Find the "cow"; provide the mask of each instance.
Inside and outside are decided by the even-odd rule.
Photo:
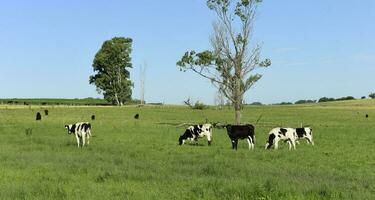
[[[274,144],[274,148],[277,149],[278,149],[278,142],[281,140],[286,141],[289,145],[289,151],[293,146],[293,149],[296,149],[295,143],[298,136],[297,137],[296,129],[292,128],[283,128],[277,127],[279,128],[275,128],[270,131],[269,134],[268,140],[265,146],[265,149],[270,149]]]
[[[140,115],[137,113],[134,117],[134,119],[139,119]]]
[[[188,140],[197,142],[198,140],[198,138],[207,137],[208,142],[208,146],[210,146],[212,141],[212,125],[210,124],[204,124],[200,125],[197,125],[189,126],[185,131],[179,138],[179,145],[183,145],[185,142],[185,140]]]
[[[92,115],[91,118],[91,120],[95,120],[96,116],[95,118],[95,115]]]
[[[80,147],[81,139],[82,141],[81,147],[85,146],[85,140],[87,137],[87,143],[89,146],[89,139],[91,135],[91,124],[87,122],[81,122],[73,124],[65,125],[65,127],[68,131],[68,134],[72,134],[72,132],[75,136],[77,141],[78,147]]]
[[[37,112],[36,117],[36,121],[40,121],[42,118],[41,114],[39,113],[41,112]]]
[[[295,129],[296,131],[297,136],[296,141],[297,144],[299,144],[299,141],[297,140],[306,139],[308,144],[310,144],[314,145],[312,132],[312,128],[308,127],[303,127],[305,128],[297,128]]]
[[[46,108],[44,111],[46,117],[47,115],[48,117],[49,112]]]
[[[233,149],[237,150],[238,140],[239,139],[246,139],[249,145],[249,150],[254,149],[255,145],[255,128],[254,126],[250,124],[245,124],[247,125],[227,125],[225,126],[227,131],[227,133],[231,141],[232,145],[232,149]]]

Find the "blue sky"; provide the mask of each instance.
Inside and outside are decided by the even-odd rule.
[[[205,0],[165,0],[161,1],[141,0],[102,1],[86,0],[78,1],[68,0],[44,1],[40,0],[30,1],[11,0],[7,1],[2,0],[0,6],[0,98],[46,97],[59,98],[71,98],[100,97],[93,86],[88,84],[88,77],[93,73],[91,65],[95,54],[105,40],[118,36],[131,37],[134,41],[133,45],[131,78],[134,82],[133,97],[139,98],[139,66],[145,62],[148,66],[146,73],[146,101],[179,104],[188,97],[211,104],[214,100],[215,88],[207,81],[190,72],[180,72],[174,63],[188,50],[204,50],[209,48],[208,40],[215,15],[206,8]],[[295,101],[301,99],[317,99],[322,96],[337,97],[352,95],[358,97],[363,96],[375,91],[375,28],[374,24],[375,14],[375,0],[350,1],[332,0],[301,1],[295,0],[274,1],[264,0],[259,10],[254,33],[253,42],[263,42],[262,57],[271,58],[273,65],[269,68],[260,72],[265,76],[246,95],[245,102],[260,101],[266,103],[272,103],[284,101]]]

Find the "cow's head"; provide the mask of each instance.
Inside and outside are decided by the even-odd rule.
[[[72,129],[73,125],[69,124],[70,125],[65,125],[65,127],[68,131],[68,134],[72,134],[73,127]]]
[[[305,129],[305,134],[307,135],[304,136],[308,141],[309,142],[313,145],[314,145],[312,132],[312,128],[308,127],[303,128]]]

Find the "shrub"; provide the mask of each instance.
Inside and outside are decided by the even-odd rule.
[[[192,108],[195,109],[202,110],[208,108],[206,107],[208,106],[203,103],[199,101],[197,101]]]
[[[254,102],[249,105],[264,105],[260,102]]]
[[[371,93],[370,95],[369,93],[369,98],[374,99],[375,99],[375,93]]]

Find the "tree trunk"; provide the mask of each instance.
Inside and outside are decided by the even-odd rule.
[[[241,123],[241,104],[236,103],[235,106],[235,121],[236,125],[240,125]]]
[[[117,106],[121,106],[118,96],[117,92],[116,94],[115,92],[115,98]]]

